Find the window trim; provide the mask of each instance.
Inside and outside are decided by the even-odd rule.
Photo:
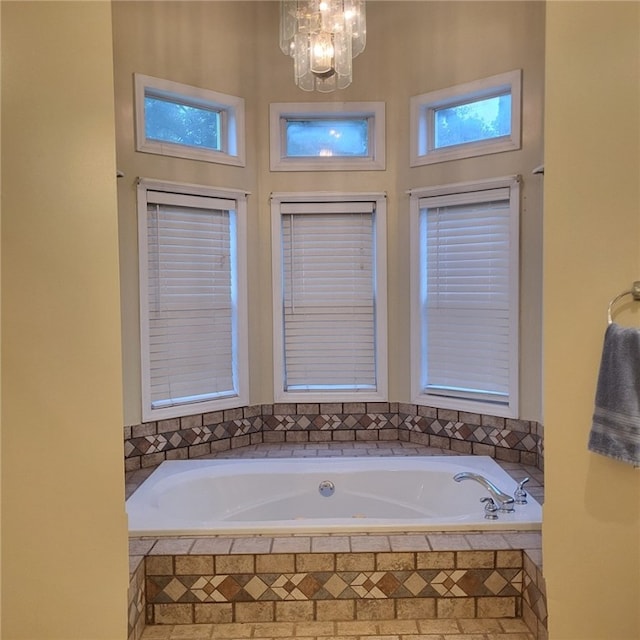
[[[318,103],[270,103],[270,171],[338,171],[361,170],[384,170],[386,166],[385,153],[385,102],[345,102],[341,103],[322,102]],[[298,157],[290,157],[286,155],[286,123],[287,119],[304,118],[333,119],[350,119],[354,117],[361,117],[369,119],[369,138],[370,154],[366,157],[325,156],[316,158]]]
[[[411,297],[410,305],[411,325],[410,329],[411,341],[411,402],[419,405],[513,418],[517,418],[519,414],[519,350],[520,346],[519,293],[520,269],[519,246],[520,190],[521,178],[516,175],[492,179],[415,189],[410,190],[410,226],[411,232],[410,245],[411,267],[410,275]],[[510,318],[509,367],[509,401],[503,404],[459,397],[444,396],[425,392],[422,388],[422,315],[420,289],[421,283],[420,264],[421,266],[420,227],[420,199],[428,197],[470,194],[477,191],[483,191],[502,188],[509,188],[510,230],[509,262],[512,276],[509,283]]]
[[[273,354],[274,402],[370,402],[387,400],[388,390],[387,321],[386,208],[386,194],[380,193],[295,192],[297,193],[271,193],[271,209],[273,296]],[[375,298],[375,320],[376,390],[344,391],[329,390],[325,391],[285,391],[284,386],[284,326],[282,310],[283,289],[282,282],[282,205],[293,203],[346,203],[363,201],[375,203],[375,267],[376,288],[374,292]]]
[[[410,102],[410,166],[414,167],[452,160],[521,149],[521,129],[522,73],[520,69],[411,97]],[[507,90],[511,96],[511,135],[438,148],[433,147],[435,121],[434,114],[436,110],[500,95]]]
[[[245,167],[245,114],[244,99],[214,91],[141,74],[135,73],[134,78],[136,151],[180,158]],[[176,102],[199,107],[212,107],[221,112],[221,151],[183,144],[147,139],[145,132],[145,98],[147,94],[168,98]]]
[[[152,421],[246,406],[249,400],[248,316],[247,309],[247,209],[246,200],[249,192],[239,190],[165,181],[138,177],[137,186],[138,247],[139,289],[140,365],[142,416],[144,422]],[[149,338],[149,317],[147,276],[148,270],[147,217],[148,191],[162,192],[195,197],[199,196],[231,200],[236,202],[237,308],[237,395],[199,402],[179,404],[168,407],[153,408],[151,400]]]

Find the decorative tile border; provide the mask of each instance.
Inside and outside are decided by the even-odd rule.
[[[156,465],[166,459],[184,459],[262,442],[288,441],[293,442],[315,442],[361,440],[406,440],[463,453],[489,455],[503,461],[517,462],[542,468],[543,458],[543,429],[539,423],[400,403],[331,403],[327,404],[285,404],[259,405],[129,426],[124,429],[125,469],[129,471]]]
[[[522,596],[522,569],[469,569],[361,572],[326,572],[259,574],[229,574],[174,576],[147,576],[147,593],[149,604],[170,603],[273,601],[337,600],[362,598],[371,599],[429,597]]]
[[[192,624],[222,616],[226,622],[253,622],[284,619],[323,620],[334,614],[339,619],[364,619],[381,615],[391,619],[403,617],[409,610],[425,618],[446,617],[521,617],[524,583],[523,552],[519,550],[501,551],[464,551],[447,552],[275,554],[263,555],[149,555],[146,559],[147,624]],[[284,566],[291,571],[274,570]]]

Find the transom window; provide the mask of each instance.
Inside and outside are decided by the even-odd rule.
[[[225,164],[244,166],[244,99],[204,89],[139,74],[135,74],[136,116],[136,142],[138,151]]]
[[[520,148],[520,134],[521,72],[518,70],[450,88],[416,96],[411,99],[411,165],[414,166],[511,150]]]
[[[273,103],[270,108],[270,165],[272,171],[372,170],[385,168],[384,103],[301,103],[297,104]]]

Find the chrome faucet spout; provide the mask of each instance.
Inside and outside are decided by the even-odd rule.
[[[471,472],[462,472],[455,475],[453,479],[457,482],[461,482],[463,480],[473,480],[484,486],[498,504],[500,511],[505,511],[509,512],[514,511],[514,498],[500,490],[496,485],[482,475]]]

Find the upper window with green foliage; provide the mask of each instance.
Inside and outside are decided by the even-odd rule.
[[[135,74],[136,100],[136,139],[138,151],[191,159],[244,166],[244,101],[239,98],[200,88],[142,75]]]
[[[416,96],[411,99],[411,165],[416,166],[460,158],[477,156],[520,148],[521,74],[518,70],[450,88]]]

